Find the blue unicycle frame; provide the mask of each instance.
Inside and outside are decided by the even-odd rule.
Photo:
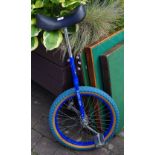
[[[84,108],[84,106],[81,95],[79,89],[79,81],[76,70],[74,58],[71,50],[71,46],[69,41],[68,32],[67,28],[64,28],[65,39],[66,41],[68,52],[69,56],[69,60],[71,69],[72,76],[73,78],[73,82],[77,98],[80,112],[80,115],[83,122],[86,118],[85,116],[86,116]]]
[[[63,144],[72,148],[79,149],[83,150],[102,146],[105,144],[105,141],[108,141],[113,135],[118,126],[118,119],[114,121],[115,114],[117,119],[119,117],[119,113],[115,103],[114,102],[111,98],[110,96],[100,90],[97,89],[92,87],[80,87],[79,84],[79,80],[77,75],[75,63],[73,54],[72,53],[71,47],[69,39],[67,27],[74,25],[82,21],[85,17],[86,13],[85,9],[83,5],[78,6],[80,7],[75,8],[75,10],[69,15],[64,17],[58,18],[53,18],[38,14],[37,15],[37,26],[42,29],[46,31],[50,31],[62,29],[63,27],[64,31],[65,39],[69,56],[69,60],[72,76],[74,87],[73,89],[70,89],[66,91],[62,94],[56,99],[51,107],[50,111],[49,120],[50,128],[55,138]],[[96,128],[95,129],[92,125],[91,119],[88,112],[87,114],[85,110],[87,105],[87,102],[84,103],[83,97],[88,96],[92,96],[100,100],[107,108],[110,112],[109,116],[108,114],[108,119],[111,118],[110,123],[108,126],[108,129],[104,129],[107,131],[102,130],[102,132]],[[61,129],[61,127],[67,126],[67,124],[61,122],[62,120],[59,120],[58,114],[62,112],[61,109],[63,105],[64,107],[66,100],[68,105],[66,110],[71,109],[76,114],[78,122],[80,125],[80,127],[83,131],[90,132],[94,139],[89,139],[86,141],[80,140],[80,141],[73,139],[69,136],[66,135]],[[75,96],[77,100],[78,108],[74,108],[77,106],[71,106],[74,104],[71,99],[71,102],[70,100],[70,96]],[[60,121],[60,125],[58,122]],[[71,119],[74,120],[76,119]]]

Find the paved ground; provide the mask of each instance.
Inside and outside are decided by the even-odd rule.
[[[48,114],[50,106],[51,105],[54,98],[49,92],[40,87],[36,84],[32,82],[32,103],[31,107],[32,111],[31,118],[31,127],[32,125],[31,133],[31,137],[32,155],[124,155],[124,140],[121,136],[117,136],[111,140],[109,144],[108,144],[104,147],[103,148],[92,151],[82,152],[74,151],[64,147],[56,141],[52,135],[49,130],[48,121]]]

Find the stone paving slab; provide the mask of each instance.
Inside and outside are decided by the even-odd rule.
[[[74,152],[74,151],[64,147],[57,142],[54,142],[50,140],[45,137],[44,136],[34,148],[33,151],[34,152],[38,153],[38,155],[76,155]]]
[[[58,148],[59,150],[59,145],[58,145],[52,141],[48,139],[45,137],[43,137],[33,149],[33,153],[34,152],[38,153],[38,155],[54,155],[54,153],[55,153]]]
[[[52,103],[54,97],[47,91],[40,87],[36,84],[32,82],[31,99],[31,126],[34,127],[42,117],[44,114],[44,116],[48,116],[49,110]]]
[[[50,132],[48,122],[48,115],[51,104],[54,98],[50,93],[36,84],[32,82],[32,97],[31,116],[31,128],[32,126],[31,141],[32,155],[124,155],[124,140],[121,136],[117,136],[111,140],[108,144],[100,149],[98,149],[90,151],[76,151],[66,148],[56,141]]]
[[[48,115],[49,110],[53,100],[52,94],[51,96],[50,94],[51,98],[47,99],[40,100],[41,95],[40,94],[39,98],[33,97],[32,95],[31,99],[32,105],[31,103],[32,110],[32,114],[35,113],[41,114]],[[45,99],[46,97],[45,95],[45,97],[43,96]],[[46,107],[45,105],[46,102]]]
[[[67,150],[65,153],[64,151],[59,149],[60,150],[58,150],[53,154],[56,155],[77,155],[75,153]]]
[[[124,139],[122,137],[118,136],[117,136],[113,138],[106,147],[111,151],[111,155],[124,155]]]
[[[31,109],[35,109],[36,110],[31,110],[31,127],[33,128],[41,118],[42,117],[42,113],[37,112],[37,110],[35,108],[31,107]]]
[[[48,122],[48,117],[43,115],[41,118],[33,128],[34,129],[47,138],[53,141],[56,141],[52,134],[51,134]]]
[[[34,148],[40,140],[42,137],[42,135],[36,131],[32,129],[31,132],[31,142],[32,148]]]
[[[111,155],[111,151],[110,151],[107,149],[103,147],[98,149],[87,151],[75,151],[76,155]]]

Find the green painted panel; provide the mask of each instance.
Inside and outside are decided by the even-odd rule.
[[[110,90],[110,94],[116,103],[118,107],[120,114],[120,120],[118,132],[122,131],[121,130],[124,126],[124,44],[120,44],[115,47],[101,56],[101,62],[102,70],[101,70],[103,78],[103,83],[108,82],[109,82],[109,85],[108,85],[110,88],[105,87],[105,92],[108,88]],[[104,80],[108,78],[104,77],[107,76],[109,79],[106,81]]]
[[[113,35],[91,46],[88,46],[89,49],[91,49],[84,52],[82,52],[81,57],[82,66],[82,70],[84,77],[84,84],[87,85],[91,85],[91,83],[90,81],[92,77],[91,76],[89,77],[90,74],[88,68],[87,69],[88,65],[87,62],[89,58],[91,58],[92,65],[91,70],[94,74],[95,76],[96,84],[95,86],[100,89],[104,90],[104,86],[105,84],[103,81],[102,75],[103,75],[101,66],[100,61],[100,56],[104,55],[105,53],[114,47],[118,44],[123,42],[124,40],[124,31],[119,31]],[[122,90],[122,88],[120,88],[120,92],[119,91],[117,95],[113,92],[117,91],[115,89],[111,89],[111,91],[113,95],[112,97],[114,97],[118,106],[120,112],[121,118],[120,122],[119,131],[124,125],[124,95],[121,97],[119,94],[124,93],[124,86]],[[90,56],[86,61],[86,57],[85,52],[91,52]],[[111,78],[112,81],[111,81],[113,84],[114,80],[115,79]],[[114,76],[113,72],[110,76]],[[123,78],[122,81],[124,85],[124,80]],[[117,101],[119,100],[123,100],[121,102]],[[114,82],[114,87],[116,87],[115,84]],[[109,58],[111,57],[108,58],[113,59],[113,57]],[[108,65],[112,67],[113,65],[111,66],[110,64]],[[124,48],[123,51],[124,53]],[[118,63],[117,60],[116,62]],[[116,79],[118,78],[117,76]],[[123,77],[124,78],[124,74]],[[123,60],[124,62],[124,59]]]
[[[90,82],[88,72],[87,65],[85,52],[83,51],[81,54],[81,60],[82,64],[81,62],[82,68],[82,69],[84,80],[84,85],[86,86],[90,86]]]
[[[117,33],[114,35],[108,38],[102,42],[96,46],[95,45],[92,49],[92,52],[94,64],[94,69],[96,80],[96,87],[103,90],[103,85],[104,85],[102,81],[101,74],[101,69],[100,65],[99,56],[100,56],[106,52],[108,50],[117,44],[123,41],[124,39],[124,31],[119,31],[121,32]]]

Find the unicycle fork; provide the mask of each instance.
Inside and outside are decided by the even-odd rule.
[[[69,56],[69,60],[71,69],[72,76],[73,78],[73,82],[76,94],[79,107],[80,111],[80,116],[83,123],[86,122],[86,114],[84,109],[84,105],[82,99],[79,89],[79,82],[77,74],[74,60],[73,55],[71,50],[71,46],[69,41],[68,32],[67,28],[64,28],[65,40],[66,40],[67,48]]]

